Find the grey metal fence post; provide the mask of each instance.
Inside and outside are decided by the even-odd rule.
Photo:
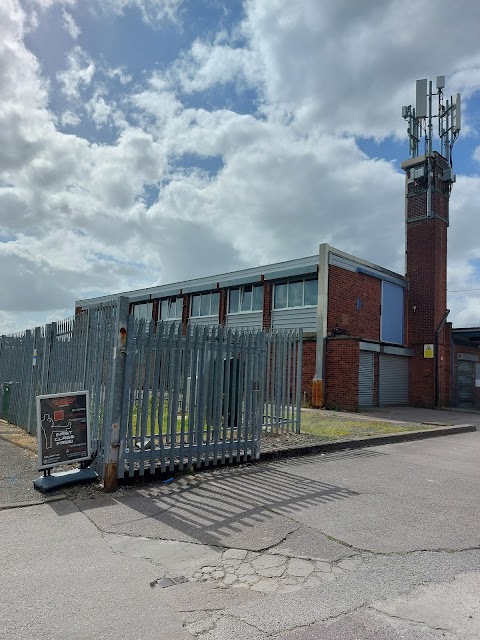
[[[115,322],[113,326],[115,333],[115,339],[113,351],[113,362],[111,370],[111,377],[108,392],[107,404],[105,408],[106,412],[105,428],[103,440],[104,456],[104,492],[114,492],[117,487],[117,476],[120,442],[120,423],[122,404],[123,383],[126,355],[126,349],[127,327],[129,307],[129,301],[127,297],[122,296],[117,299],[115,307]]]

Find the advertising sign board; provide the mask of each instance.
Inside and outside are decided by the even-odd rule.
[[[51,468],[58,465],[76,463],[91,459],[91,448],[89,414],[89,391],[83,391],[67,393],[37,396],[37,426],[39,470]]]

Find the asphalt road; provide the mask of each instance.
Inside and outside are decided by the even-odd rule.
[[[480,432],[281,461],[201,474],[166,485],[152,485],[92,499],[78,499],[0,512],[0,569],[4,584],[0,607],[0,637],[77,638],[192,638],[217,640],[247,637],[251,640],[376,640],[471,639],[480,637],[480,538],[479,520],[480,470]]]

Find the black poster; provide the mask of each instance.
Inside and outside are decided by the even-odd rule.
[[[88,391],[61,394],[37,396],[37,427],[39,470],[63,464],[73,464],[90,458],[90,440],[88,407],[89,409]]]

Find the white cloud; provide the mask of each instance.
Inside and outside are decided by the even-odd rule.
[[[75,40],[80,36],[81,30],[75,21],[72,15],[66,11],[64,9],[62,13],[65,27],[71,38]]]
[[[62,126],[77,126],[81,121],[81,119],[78,114],[75,113],[69,110],[66,110],[62,115],[60,119]]]
[[[179,12],[184,0],[95,0],[99,11],[105,14],[112,13],[119,15],[123,15],[126,9],[137,9],[140,13],[144,22],[153,27],[157,26],[162,22],[166,20],[176,23],[178,20]]]
[[[174,64],[170,72],[174,82],[179,82],[182,89],[187,93],[203,91],[218,84],[235,83],[247,87],[256,87],[261,79],[262,65],[258,55],[247,48],[216,44],[196,40],[193,44],[187,55]]]
[[[114,104],[107,102],[104,97],[105,93],[101,88],[97,88],[92,97],[85,105],[85,109],[97,127],[107,124],[112,118],[115,112],[115,108]]]
[[[422,0],[410,5],[393,1],[375,0],[353,3],[349,0],[340,0],[334,3],[320,3],[315,0],[293,3],[286,0],[247,0],[248,17],[244,28],[250,39],[250,46],[259,53],[265,65],[264,88],[265,102],[274,111],[294,115],[297,122],[305,131],[320,124],[328,130],[356,135],[382,137],[393,134],[403,136],[403,123],[399,117],[400,107],[414,100],[414,79],[443,73],[469,75],[471,83],[480,69],[477,42],[477,25],[480,18],[480,4],[463,3],[463,9],[455,12],[456,29],[451,28],[452,4],[447,0],[432,3],[428,0]]]
[[[65,70],[57,74],[57,78],[62,87],[62,91],[67,98],[74,99],[78,99],[82,89],[89,86],[95,73],[95,63],[85,51],[79,46],[75,46],[68,54],[67,59],[68,65]]]
[[[125,68],[119,67],[116,68],[104,69],[105,74],[110,78],[116,78],[122,85],[126,85],[130,83],[133,79],[131,75],[126,72]]]

